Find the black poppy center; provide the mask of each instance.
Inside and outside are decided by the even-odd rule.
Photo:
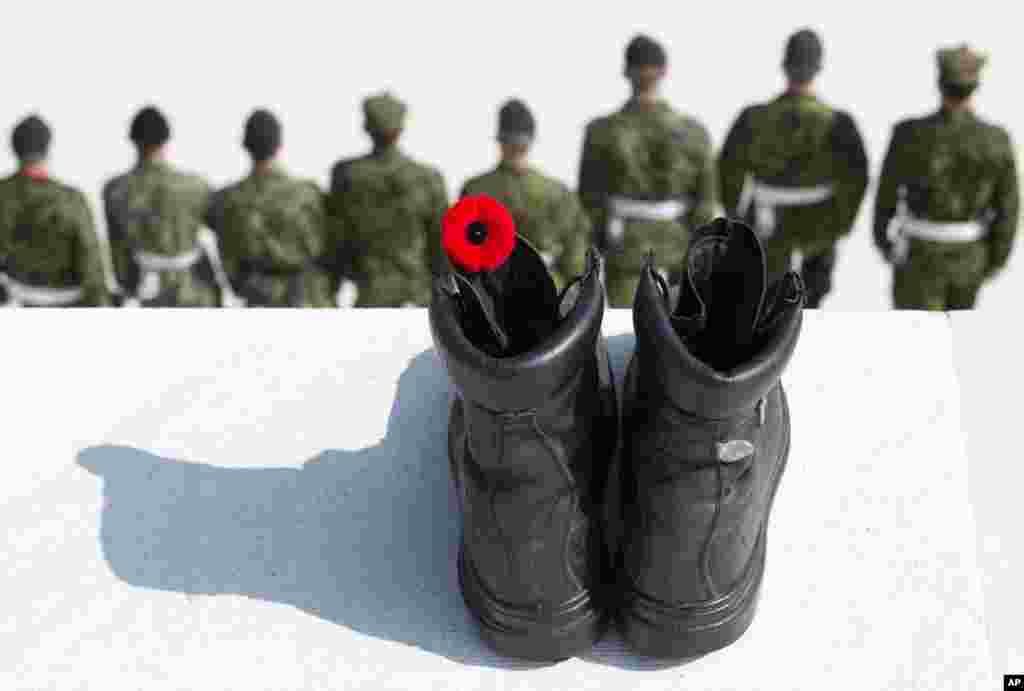
[[[467,238],[469,242],[475,245],[482,245],[487,238],[488,232],[487,225],[480,221],[474,221],[467,226]]]

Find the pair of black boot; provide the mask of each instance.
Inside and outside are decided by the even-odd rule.
[[[464,522],[458,568],[461,590],[487,641],[502,654],[536,660],[559,660],[586,652],[615,619],[630,646],[643,655],[684,659],[722,648],[740,637],[752,621],[765,563],[765,528],[789,450],[789,411],[779,379],[791,357],[799,335],[805,296],[799,277],[793,272],[766,286],[764,253],[754,232],[743,223],[720,218],[694,233],[679,285],[669,287],[649,259],[638,286],[633,311],[636,346],[627,370],[620,411],[601,327],[605,303],[603,259],[592,249],[585,271],[559,295],[539,255],[521,237],[495,277],[453,270],[436,279],[429,314],[434,341],[456,390],[449,427],[449,457]]]

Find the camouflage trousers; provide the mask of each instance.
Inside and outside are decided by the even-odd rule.
[[[430,299],[429,281],[422,277],[411,277],[399,272],[382,272],[356,281],[358,293],[354,307],[379,308],[399,308],[410,304],[420,307],[428,306]]]
[[[981,242],[958,245],[912,240],[905,263],[894,268],[892,290],[894,309],[936,311],[973,309],[979,292],[985,280],[988,256],[987,247]]]
[[[766,270],[768,283],[771,284],[780,278],[791,268],[794,254],[799,251],[803,257],[799,270],[807,295],[806,307],[812,309],[818,308],[823,298],[831,291],[833,274],[837,256],[835,244],[823,250],[820,246],[809,248],[813,254],[807,253],[807,249],[799,243],[789,241],[785,238],[762,240],[766,256]]]
[[[609,247],[605,244],[607,303],[610,308],[632,308],[636,291],[648,252],[653,252],[657,267],[670,283],[675,283],[681,274],[683,261],[688,249],[690,233],[677,222],[642,222],[632,221],[627,226],[621,247]]]

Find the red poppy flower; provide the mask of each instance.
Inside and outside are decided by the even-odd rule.
[[[476,195],[463,198],[447,211],[442,221],[442,247],[451,261],[468,272],[491,271],[501,266],[512,253],[516,242],[515,224],[510,212],[498,201],[486,195]]]

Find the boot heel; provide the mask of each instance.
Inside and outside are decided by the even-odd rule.
[[[513,608],[499,602],[487,594],[467,563],[460,548],[458,564],[459,581],[464,601],[477,622],[482,639],[499,654],[519,659],[542,662],[562,661],[586,652],[603,636],[608,627],[608,619],[596,606],[588,593],[551,613],[539,613],[523,608]]]

